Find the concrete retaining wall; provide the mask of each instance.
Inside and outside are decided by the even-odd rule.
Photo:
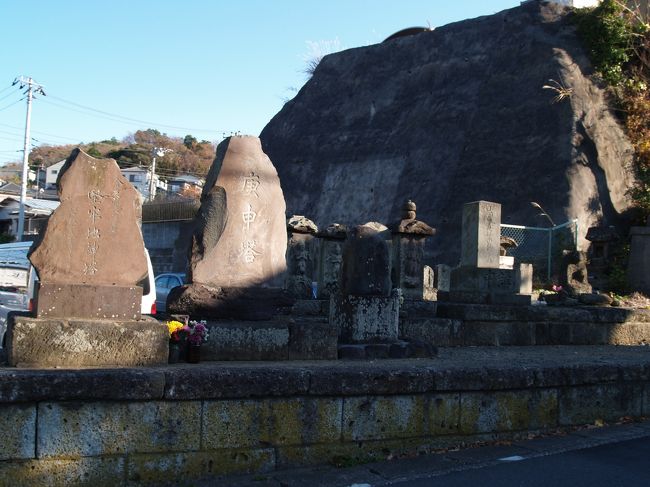
[[[0,455],[0,485],[164,485],[235,472],[265,472],[284,467],[332,462],[357,462],[384,457],[389,454],[419,451],[562,426],[650,414],[650,357],[642,347],[617,350],[576,352],[542,347],[524,360],[479,350],[444,356],[439,360],[408,360],[371,362],[208,364],[139,369],[64,371],[0,369],[0,437],[4,439]]]

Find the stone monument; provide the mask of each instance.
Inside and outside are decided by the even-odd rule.
[[[532,264],[518,264],[512,269],[501,267],[500,260],[501,241],[500,236],[501,204],[492,202],[479,201],[465,204],[463,210],[461,250],[461,265],[451,270],[449,284],[449,292],[438,292],[439,300],[457,302],[495,304],[530,304],[532,291]]]
[[[401,220],[391,226],[393,254],[393,264],[392,273],[393,286],[401,288],[404,299],[423,300],[425,292],[423,257],[426,238],[435,234],[435,230],[425,223],[416,219],[416,204],[409,199],[402,207]]]
[[[630,228],[630,253],[628,262],[627,277],[629,286],[632,291],[639,291],[650,296],[650,218],[646,226],[635,226]]]
[[[319,228],[310,220],[303,216],[295,215],[288,219],[287,223],[288,237],[287,258],[288,268],[285,287],[292,296],[298,299],[310,299],[315,298],[316,288],[316,261],[318,239],[314,238]]]
[[[36,297],[35,318],[19,317],[10,325],[8,335],[9,362],[13,365],[140,365],[166,362],[168,337],[165,326],[152,319],[141,319],[142,281],[147,278],[148,271],[144,245],[139,225],[141,205],[137,191],[123,176],[113,159],[96,159],[75,148],[62,168],[58,180],[60,206],[54,211],[40,239],[33,245],[29,258],[40,279]]]
[[[320,241],[320,249],[318,262],[317,293],[318,299],[327,299],[338,292],[342,262],[343,247],[347,234],[347,227],[341,224],[333,223],[320,231],[317,235]]]
[[[390,271],[391,258],[390,243],[390,233],[387,227],[374,221],[354,227],[351,231],[344,245],[339,293],[330,297],[330,323],[339,330],[339,342],[346,343],[388,342],[397,341],[400,300],[400,291],[392,289]]]
[[[569,250],[564,250],[560,266],[560,283],[564,290],[572,297],[576,297],[582,294],[588,294],[592,293],[592,287],[588,280],[587,257],[585,251]]]
[[[260,140],[251,136],[238,136],[225,139],[217,148],[216,158],[208,174],[201,198],[201,205],[197,217],[190,259],[189,285],[176,288],[169,294],[167,308],[171,313],[186,314],[204,318],[229,318],[259,320],[269,319],[285,306],[290,306],[292,301],[282,289],[285,280],[287,239],[284,198],[277,172],[271,161],[262,150]]]

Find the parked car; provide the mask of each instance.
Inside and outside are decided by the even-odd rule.
[[[157,298],[156,303],[157,312],[166,312],[166,303],[169,292],[175,287],[182,286],[186,280],[186,275],[182,273],[164,273],[157,276],[155,280],[156,286],[156,294]]]

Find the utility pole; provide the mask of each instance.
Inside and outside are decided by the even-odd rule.
[[[158,147],[154,147],[152,153],[153,151],[153,156],[151,170],[151,174],[149,184],[149,200],[152,202],[155,197],[156,187],[154,178],[155,178],[156,157],[163,157],[168,152],[172,152],[172,150],[170,149]]]
[[[30,129],[31,109],[32,101],[34,93],[39,93],[45,96],[43,86],[34,81],[31,77],[26,77],[22,76],[14,80],[13,85],[20,83],[20,89],[27,87],[26,93],[27,97],[27,108],[24,143],[23,156],[22,178],[17,235],[17,241],[22,241],[24,231],[25,209],[25,204],[29,169],[28,162],[30,143]]]

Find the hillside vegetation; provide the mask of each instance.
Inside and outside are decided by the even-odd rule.
[[[200,141],[190,135],[183,137],[171,137],[154,129],[138,130],[121,141],[113,139],[79,145],[45,145],[34,148],[31,152],[29,158],[30,166],[34,168],[47,167],[68,157],[70,153],[75,147],[79,147],[93,157],[115,159],[120,167],[151,166],[153,147],[161,147],[169,150],[164,156],[156,158],[156,173],[164,179],[180,174],[189,174],[204,178],[214,158],[215,146],[210,142],[204,140]]]
[[[635,153],[634,163],[638,181],[629,191],[636,205],[640,210],[640,217],[644,221],[650,214],[650,27],[647,17],[637,8],[631,8],[618,0],[604,0],[597,8],[576,10],[578,30],[590,55],[593,64],[599,75],[613,90],[627,134],[634,147]]]

